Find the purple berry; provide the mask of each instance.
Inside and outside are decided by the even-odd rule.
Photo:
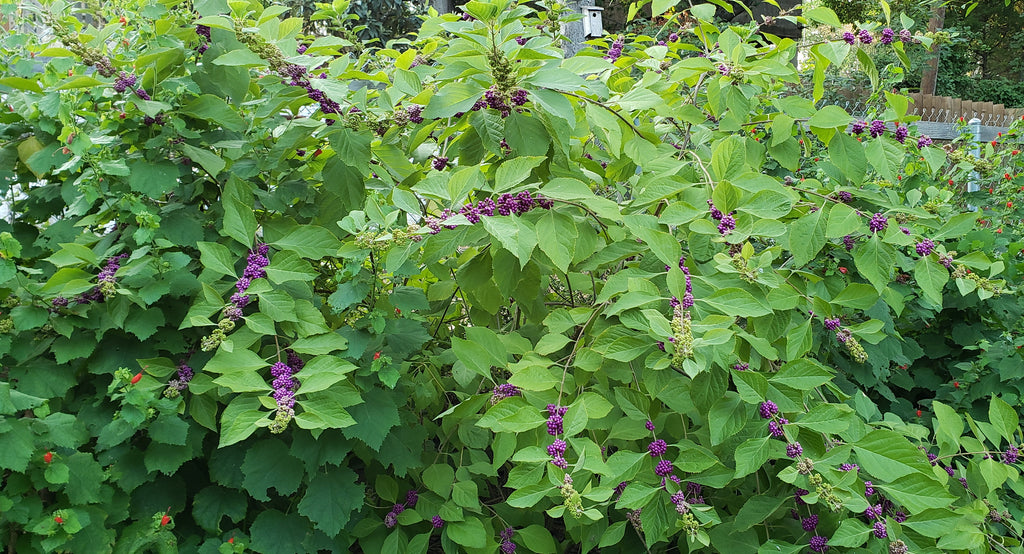
[[[809,544],[811,551],[821,553],[826,552],[829,548],[827,544],[827,538],[822,536],[815,535],[810,539]]]
[[[653,422],[649,420],[645,422],[645,427],[647,430],[652,432],[655,431],[655,426]]]
[[[434,515],[431,519],[431,521],[433,528],[437,528],[437,529],[441,528],[444,524],[444,520],[438,515]]]
[[[814,514],[802,519],[801,523],[803,530],[809,532],[813,532],[817,526],[819,521],[818,515]]]
[[[665,477],[669,475],[673,472],[673,465],[671,461],[665,460],[660,460],[656,466],[655,471],[656,475],[661,477]]]
[[[787,456],[794,459],[799,457],[803,452],[802,446],[798,442],[794,442],[787,445],[786,450]]]
[[[768,419],[780,412],[777,406],[774,402],[770,400],[766,400],[760,404],[759,411],[761,418]]]
[[[667,450],[667,444],[663,439],[658,439],[651,442],[648,448],[649,452],[652,457],[658,457],[664,454]]]
[[[869,230],[873,233],[877,233],[885,230],[887,226],[888,218],[880,213],[875,213],[872,217],[869,222]]]

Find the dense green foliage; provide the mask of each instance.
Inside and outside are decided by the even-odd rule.
[[[303,21],[252,1],[142,2],[132,13],[104,12],[102,28],[83,26],[60,0],[36,14],[57,32],[51,43],[17,31],[0,38],[0,177],[11,214],[0,225],[0,441],[0,533],[11,551],[387,552],[608,551],[798,552],[807,550],[1021,552],[1022,485],[1018,469],[1022,305],[1017,294],[1024,180],[1015,133],[971,156],[964,144],[944,149],[908,132],[908,98],[874,87],[876,110],[864,125],[836,106],[819,107],[827,67],[855,55],[877,82],[870,56],[841,40],[803,46],[816,63],[807,97],[800,96],[793,41],[764,42],[753,27],[715,28],[712,5],[697,6],[664,45],[645,36],[612,37],[564,60],[546,14],[500,0],[467,3],[467,16],[428,17],[408,50],[378,48],[333,36],[299,42]],[[993,190],[965,199],[992,210],[971,212],[957,191],[974,172]],[[802,24],[840,25],[830,9],[788,16]],[[318,15],[349,24],[340,5],[324,6]],[[887,44],[906,63],[903,41]],[[657,16],[676,2],[657,0]]]

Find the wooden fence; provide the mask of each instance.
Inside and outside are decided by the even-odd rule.
[[[1008,127],[1012,121],[1024,115],[1024,109],[1017,109],[1007,108],[1001,104],[994,104],[990,102],[977,102],[949,97],[914,93],[909,95],[913,101],[910,112],[915,115],[921,116],[922,121],[938,123],[955,123],[961,116],[967,121],[974,118],[980,119],[983,126],[1000,127]]]

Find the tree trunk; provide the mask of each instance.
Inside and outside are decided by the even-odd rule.
[[[933,58],[929,59],[922,72],[921,85],[921,93],[925,94],[934,95],[936,89],[939,59],[941,54],[940,47],[936,46]],[[928,28],[929,32],[935,32],[943,28],[945,13],[945,7],[936,7],[928,24]]]
[[[439,15],[440,14],[450,13],[454,11],[454,4],[453,0],[431,0],[431,6],[438,11]]]

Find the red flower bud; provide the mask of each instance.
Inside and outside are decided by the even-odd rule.
[[[232,537],[227,541],[229,544],[233,544],[234,542],[234,537]]]
[[[1002,229],[1000,228],[996,230],[997,235],[1002,233]]]
[[[373,359],[376,360],[380,359],[381,355],[381,353],[382,352],[378,351],[374,353]]]
[[[989,189],[989,193],[992,194],[994,189],[991,186]]]
[[[1007,208],[1012,208],[1013,204],[1012,201],[1008,201],[1007,204]]]
[[[140,372],[133,376],[130,381],[132,385],[136,384],[141,380],[142,376],[142,372]]]
[[[66,155],[71,153],[70,149],[65,146],[65,147],[62,148],[62,152],[65,156]]]
[[[64,521],[62,517],[60,516],[55,516],[54,519],[55,523],[59,524],[57,525],[63,524]]]
[[[957,389],[961,388],[960,387],[960,385],[958,381],[954,381],[954,387]]]
[[[921,417],[922,416],[922,412],[919,408],[916,412],[917,417]]]
[[[1014,155],[1018,155],[1020,151],[1018,150],[1013,150],[1011,154]]]
[[[1011,180],[1012,178],[1010,174],[1005,172],[1004,177],[1007,180]]]
[[[122,15],[119,19],[119,21],[123,26],[127,22],[125,17],[123,16]]]
[[[998,141],[993,140],[991,143],[992,146],[995,147],[996,147],[998,143],[996,142]]]
[[[46,464],[50,464],[52,461],[53,457],[53,453],[51,452],[46,452],[43,457],[43,459]]]
[[[843,274],[847,274],[848,270],[846,267],[841,266],[837,269]]]
[[[949,178],[948,183],[951,187],[954,183],[955,182],[951,179],[950,180]]]
[[[170,516],[166,514],[162,516],[160,525],[162,526],[166,526],[170,521],[171,520]]]

